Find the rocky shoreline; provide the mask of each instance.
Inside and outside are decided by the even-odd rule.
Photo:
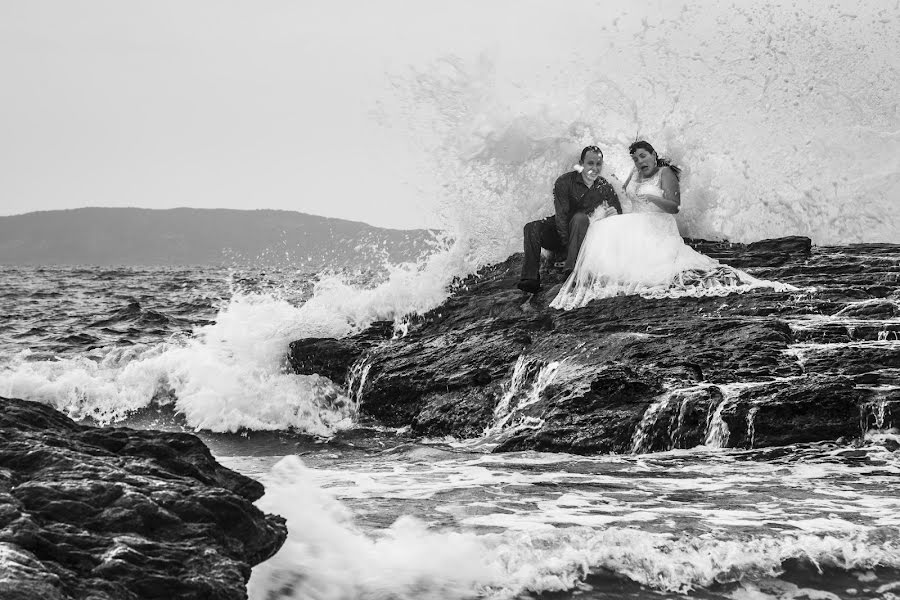
[[[900,427],[900,345],[894,343],[900,334],[900,246],[887,243],[814,248],[807,237],[790,237],[745,244],[688,240],[697,250],[761,278],[792,284],[801,291],[788,293],[760,290],[721,297],[647,299],[635,296],[604,299],[570,312],[548,308],[562,280],[557,273],[544,274],[544,290],[530,298],[515,288],[522,258],[520,254],[458,282],[447,302],[411,323],[407,336],[393,340],[390,324],[378,322],[360,335],[342,339],[304,339],[292,343],[289,358],[295,373],[324,375],[344,384],[350,396],[358,401],[361,416],[391,427],[407,427],[415,435],[482,439],[496,451],[533,450],[580,453],[645,452],[706,445],[723,447],[754,448],[804,442],[859,439],[868,429]]]
[[[97,428],[80,425],[51,408],[35,402],[0,398],[0,599],[19,600],[244,599],[251,568],[275,554],[287,537],[284,518],[263,513],[252,504],[264,491],[261,483],[219,465],[200,439],[190,434],[120,428]]]
[[[617,297],[593,302],[580,310],[560,311],[547,307],[562,282],[559,273],[545,272],[543,292],[528,297],[514,287],[522,263],[519,254],[456,283],[444,304],[410,322],[407,335],[396,338],[392,322],[377,323],[359,335],[338,339],[302,339],[291,344],[289,359],[295,373],[324,375],[341,384],[358,405],[361,423],[403,428],[415,436],[464,438],[492,451],[537,450],[583,454],[650,452],[698,446],[761,448],[804,442],[835,441],[852,444],[868,431],[900,428],[900,245],[876,244],[814,248],[807,238],[791,237],[745,245],[690,240],[695,248],[754,275],[795,285],[800,291],[785,293],[763,290],[720,297],[664,299]],[[41,403],[0,397],[0,599],[244,599],[251,567],[276,554],[287,536],[284,518],[262,513],[253,503],[263,495],[262,484],[219,465],[201,440],[191,434],[80,425]]]

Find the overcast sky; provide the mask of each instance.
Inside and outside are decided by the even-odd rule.
[[[372,111],[389,96],[388,76],[448,53],[475,53],[514,38],[526,40],[554,35],[541,14],[552,13],[547,2],[469,2],[274,0],[259,2],[227,0],[0,0],[0,198],[0,214],[89,206],[279,208],[364,221],[383,226],[414,227],[433,224],[433,188],[426,175],[410,171],[405,159],[416,147],[399,132],[386,131],[373,122]],[[572,17],[557,10],[556,19]]]
[[[804,77],[804,55],[819,56],[826,66],[859,58],[861,70],[896,59],[896,21],[900,0],[867,3],[863,0],[833,0],[824,8],[809,0],[734,1],[733,6],[704,0],[567,0],[344,0],[0,0],[0,215],[83,206],[278,208],[357,220],[388,227],[440,226],[436,214],[442,184],[433,163],[446,160],[417,119],[422,104],[475,116],[447,122],[461,141],[479,136],[479,115],[518,111],[539,119],[547,108],[570,116],[558,122],[575,124],[586,110],[568,99],[586,97],[600,79],[586,74],[592,67],[638,85],[648,74],[628,63],[653,65],[658,49],[644,41],[664,37],[666,53],[681,48],[690,67],[711,65],[709,85],[738,69],[755,73],[743,53],[721,69],[714,59],[740,41],[774,30],[777,43],[798,53],[784,60]],[[498,75],[463,74],[457,87],[452,74],[428,79],[441,68],[435,59],[455,55],[477,66],[482,55]],[[653,113],[653,101],[671,107],[682,95],[663,91],[642,95],[638,115],[653,129],[666,120]],[[593,119],[610,131],[631,132],[633,124],[602,114]],[[662,74],[670,87],[678,83],[679,69]],[[616,114],[628,116],[633,110],[624,104]],[[574,134],[547,130],[542,136]]]

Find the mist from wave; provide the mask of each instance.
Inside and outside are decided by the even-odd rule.
[[[540,19],[544,29],[570,33],[564,42],[557,34],[504,40],[504,46],[452,49],[423,67],[395,69],[396,100],[379,105],[381,119],[396,131],[413,132],[423,157],[421,169],[437,182],[443,226],[479,239],[479,252],[493,262],[521,249],[521,227],[526,221],[552,213],[551,188],[554,178],[572,168],[583,145],[598,143],[605,151],[607,171],[624,181],[632,166],[626,147],[636,139],[647,139],[684,169],[680,226],[684,236],[745,242],[788,235],[805,235],[818,244],[900,241],[900,220],[893,208],[900,197],[900,80],[899,4],[844,0],[818,5],[782,1],[752,3],[577,4],[537,16],[529,6],[508,16],[513,21]]]

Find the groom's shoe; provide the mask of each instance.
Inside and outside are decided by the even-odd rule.
[[[537,293],[540,289],[540,281],[537,279],[522,279],[518,282],[517,287],[524,292],[531,294]]]

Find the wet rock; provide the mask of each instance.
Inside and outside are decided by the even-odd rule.
[[[524,450],[555,451],[581,454],[615,452],[627,452],[631,450],[633,434],[649,404],[662,390],[658,380],[651,373],[640,373],[627,368],[607,367],[592,375],[586,369],[578,371],[572,380],[547,388],[546,396],[523,410],[511,421],[512,429],[495,450],[500,451]]]
[[[34,402],[0,398],[0,596],[5,600],[70,599],[96,600],[246,598],[245,586],[252,566],[275,554],[287,537],[283,518],[262,513],[252,503],[263,495],[262,484],[219,465],[201,441],[193,435],[121,428],[93,428],[77,424],[51,408]]]
[[[743,391],[723,409],[721,416],[728,428],[728,439],[725,446],[748,448],[787,445],[785,444],[858,437],[861,433],[860,424],[861,407],[867,396],[866,392],[855,387],[851,381],[843,377],[812,376],[800,378],[787,386],[780,382],[751,387]]]
[[[518,321],[483,318],[468,326],[449,330],[439,328],[431,335],[414,334],[397,343],[373,349],[370,353],[372,366],[362,390],[362,396],[367,414],[390,426],[428,423],[427,417],[417,422],[416,417],[426,405],[421,402],[424,397],[437,406],[446,402],[458,402],[470,394],[484,398],[485,388],[493,383],[491,396],[495,398],[500,389],[497,385],[507,378],[510,366],[531,343],[534,332],[553,325],[542,316],[526,315]],[[419,429],[422,434],[450,433],[459,436],[457,428],[436,428]],[[478,427],[470,422],[460,427],[474,431]],[[481,421],[482,430],[488,423]],[[479,418],[473,415],[468,420]]]
[[[716,258],[734,267],[742,268],[746,266],[763,267],[779,266],[791,262],[796,262],[800,257],[809,256],[812,246],[810,238],[799,236],[791,236],[782,238],[762,240],[748,244],[733,244],[726,242],[711,242],[704,240],[685,240],[693,247],[700,252]]]
[[[518,254],[458,282],[447,301],[415,321],[405,337],[372,344],[373,332],[342,340],[309,340],[292,346],[292,363],[298,373],[330,372],[340,379],[363,354],[369,369],[359,395],[362,414],[390,426],[406,427],[416,434],[486,439],[499,451],[530,449],[579,453],[653,451],[707,444],[741,447],[773,446],[798,442],[857,438],[876,421],[863,415],[875,401],[874,391],[900,385],[900,347],[893,343],[900,332],[900,245],[874,244],[817,248],[807,238],[793,237],[746,244],[689,240],[701,251],[762,278],[774,279],[800,287],[800,292],[780,293],[764,289],[721,297],[652,299],[630,296],[600,300],[570,312],[548,308],[563,279],[553,270],[542,274],[542,290],[531,297],[514,288],[522,265]]]
[[[390,340],[393,335],[393,323],[381,321],[372,324],[367,330],[359,335],[342,339],[324,338],[306,338],[290,342],[287,359],[290,366],[296,373],[320,374],[340,384],[346,381],[352,365],[357,359],[370,349]]]
[[[861,428],[865,431],[871,430],[900,429],[900,391],[894,390],[888,393],[877,393],[867,402],[862,405],[861,414]]]
[[[631,451],[640,453],[690,448],[705,444],[713,415],[724,399],[721,389],[717,386],[698,385],[671,393],[658,400],[658,409],[646,411],[632,439]]]
[[[475,438],[483,434],[487,426],[491,423],[493,413],[498,397],[503,391],[498,386],[488,385],[441,393],[435,393],[434,397],[424,396],[421,403],[422,407],[413,417],[412,428],[416,431],[429,436],[452,436],[466,438]]]

